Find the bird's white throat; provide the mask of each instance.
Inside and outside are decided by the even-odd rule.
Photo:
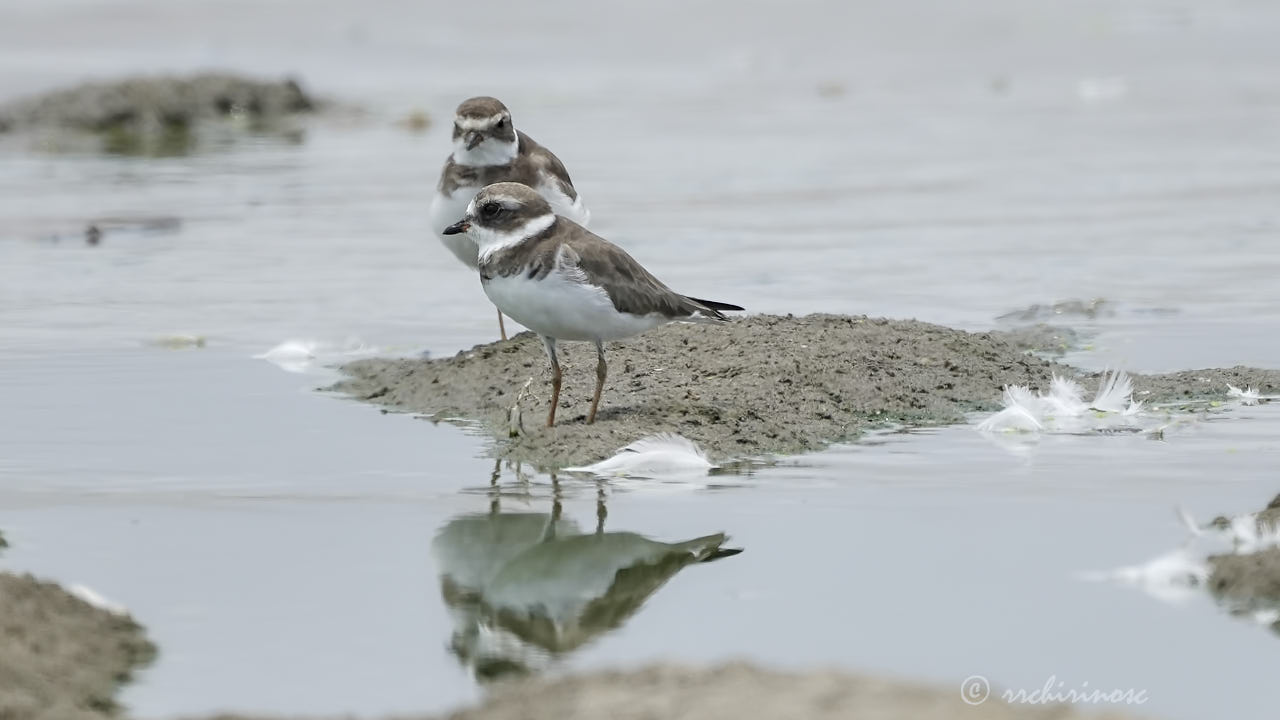
[[[505,232],[483,227],[475,222],[471,223],[468,235],[478,246],[480,262],[486,261],[494,254],[514,246],[527,239],[546,231],[556,220],[556,215],[552,212],[530,220],[514,230]],[[468,216],[474,216],[473,212]]]
[[[469,167],[481,167],[507,165],[515,159],[519,151],[519,137],[509,143],[505,143],[493,138],[487,138],[473,149],[467,149],[465,137],[454,140],[453,161],[459,165]]]

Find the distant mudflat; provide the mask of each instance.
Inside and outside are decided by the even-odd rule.
[[[657,432],[677,432],[701,444],[717,460],[814,451],[835,442],[851,440],[870,429],[892,426],[927,426],[965,422],[965,413],[998,409],[1002,386],[1015,383],[1045,389],[1054,373],[1068,375],[1096,387],[1097,377],[1031,353],[1047,334],[973,333],[919,321],[816,314],[805,316],[752,315],[721,325],[672,324],[608,346],[609,375],[596,424],[584,424],[595,382],[595,352],[590,343],[561,343],[564,385],[555,428],[543,428],[550,391],[548,364],[540,341],[531,332],[439,359],[365,359],[342,366],[348,377],[332,389],[396,410],[420,413],[437,420],[469,422],[487,429],[496,438],[495,454],[548,469],[597,461],[640,437]],[[1238,367],[1133,377],[1141,400],[1148,403],[1226,397],[1228,383],[1272,393],[1280,389],[1280,371]],[[518,405],[520,422],[513,428],[512,408]]]
[[[288,121],[324,108],[326,104],[313,97],[293,78],[257,78],[222,71],[183,75],[134,75],[111,80],[86,82],[27,97],[0,99],[0,133],[34,133],[38,138],[31,148],[56,151],[96,149],[111,154],[155,156],[173,156],[190,154],[204,148],[210,138],[228,139],[245,134],[276,135],[294,142],[302,138],[299,130]]]

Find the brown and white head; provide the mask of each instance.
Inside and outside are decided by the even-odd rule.
[[[481,96],[468,99],[459,105],[456,112],[453,130],[453,161],[460,165],[477,167],[509,164],[519,152],[519,143],[510,112],[503,103],[493,97]]]
[[[521,183],[503,182],[486,186],[473,198],[461,220],[443,231],[445,235],[465,233],[476,243],[482,258],[545,232],[555,224],[557,217],[547,200],[531,188]]]

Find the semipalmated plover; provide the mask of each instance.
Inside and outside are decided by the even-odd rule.
[[[740,306],[688,297],[670,290],[627,253],[573,221],[556,215],[547,200],[524,184],[505,182],[484,187],[471,201],[461,219],[443,230],[446,235],[466,234],[477,248],[478,267],[484,292],[500,310],[541,336],[551,365],[553,390],[547,426],[553,425],[561,387],[561,372],[556,353],[556,340],[594,341],[598,353],[597,382],[587,423],[594,421],[607,371],[602,342],[634,335],[672,321],[726,321],[721,311],[741,311]]]
[[[460,218],[475,194],[486,185],[510,181],[523,183],[539,192],[556,212],[585,227],[591,216],[577,193],[563,164],[553,153],[514,128],[510,113],[504,104],[492,97],[475,97],[462,102],[457,109],[453,130],[453,151],[445,163],[430,209],[431,226],[445,246],[461,261],[473,269],[477,267],[477,245],[469,240],[447,236],[442,231]],[[507,339],[500,310],[500,330],[502,338]]]

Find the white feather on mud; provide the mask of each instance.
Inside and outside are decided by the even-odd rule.
[[[565,468],[564,472],[586,473],[603,477],[614,477],[621,476],[659,478],[674,476],[704,475],[716,466],[709,461],[704,451],[694,442],[680,435],[672,433],[659,433],[636,441],[622,448],[612,457],[588,466]]]

